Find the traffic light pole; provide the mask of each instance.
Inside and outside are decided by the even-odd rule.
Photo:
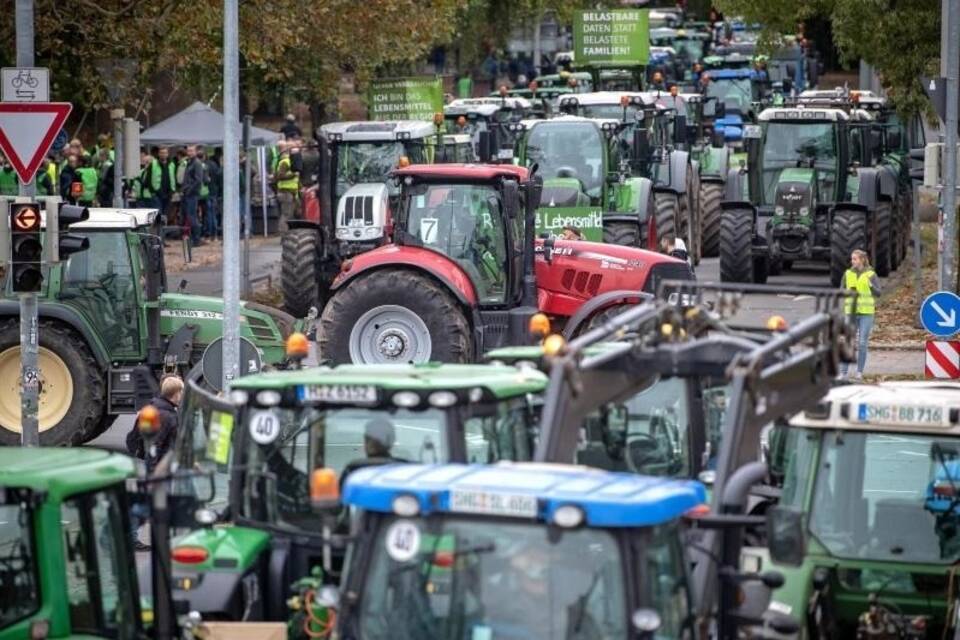
[[[37,416],[39,393],[39,376],[37,359],[38,345],[38,313],[36,293],[22,293],[20,297],[21,389],[21,446],[39,446],[39,434]],[[31,67],[35,66],[34,53],[34,13],[33,0],[16,0],[15,11],[16,39],[16,61],[18,67]],[[28,201],[35,197],[35,184],[31,183],[19,185],[19,195]]]

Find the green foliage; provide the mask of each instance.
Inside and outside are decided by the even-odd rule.
[[[929,108],[918,79],[920,74],[936,74],[939,57],[940,2],[929,0],[717,0],[718,8],[727,15],[741,15],[749,22],[761,23],[765,27],[761,39],[761,46],[774,46],[780,34],[796,33],[798,24],[810,18],[822,17],[830,21],[836,45],[846,63],[852,64],[862,59],[875,68],[891,98],[900,112],[907,115]]]

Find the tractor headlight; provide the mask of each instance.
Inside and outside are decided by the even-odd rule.
[[[805,216],[809,215],[810,209],[809,211],[809,207],[802,207],[798,210],[801,216]]]
[[[342,240],[348,240],[350,236],[351,230],[345,227],[338,227],[336,230],[336,235],[337,239]]]
[[[557,508],[553,515],[553,520],[555,525],[562,528],[574,528],[580,526],[585,519],[585,515],[582,509],[578,506],[567,504]]]
[[[262,406],[276,406],[280,404],[281,398],[281,394],[274,390],[265,390],[257,393],[256,400]]]
[[[365,238],[379,238],[382,234],[382,227],[376,226],[374,227],[366,227],[363,234]]]
[[[410,391],[402,391],[395,393],[392,397],[392,402],[397,406],[403,408],[413,408],[420,404],[420,397],[417,393]]]
[[[418,515],[420,511],[420,504],[418,500],[415,496],[407,494],[402,494],[393,498],[391,506],[394,513],[401,517],[414,517]]]
[[[457,396],[453,392],[444,390],[445,391],[435,391],[429,395],[428,400],[431,406],[439,408],[446,408],[454,405],[457,401]]]
[[[785,211],[784,207],[782,206],[775,206],[774,211],[775,215],[784,215]]]

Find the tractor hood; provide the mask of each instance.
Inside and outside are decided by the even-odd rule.
[[[589,206],[590,202],[589,198],[583,190],[583,183],[575,177],[555,177],[544,180],[541,200],[542,208],[557,207],[572,207]]]
[[[219,298],[184,294],[166,293],[160,297],[160,334],[165,338],[172,336],[184,324],[195,324],[198,328],[194,346],[195,350],[201,350],[223,334],[223,300]],[[285,339],[295,329],[296,320],[284,312],[256,303],[240,301],[240,335],[252,341],[261,351],[265,364],[277,364],[283,361],[285,356]]]

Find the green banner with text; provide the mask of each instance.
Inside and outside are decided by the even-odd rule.
[[[583,235],[584,240],[603,242],[603,213],[601,209],[597,209],[585,207],[540,207],[536,213],[536,227],[538,235],[548,233],[557,237],[562,234],[564,227],[572,227],[578,229]]]
[[[438,77],[414,77],[410,78],[380,79],[372,81],[368,93],[368,111],[370,120],[419,120],[432,121],[435,113],[443,111],[443,89],[442,80]]]
[[[592,10],[582,11],[576,14],[574,22],[574,59],[576,64],[595,63],[620,64],[625,66],[646,65],[649,58],[649,10],[619,9],[621,10]]]

